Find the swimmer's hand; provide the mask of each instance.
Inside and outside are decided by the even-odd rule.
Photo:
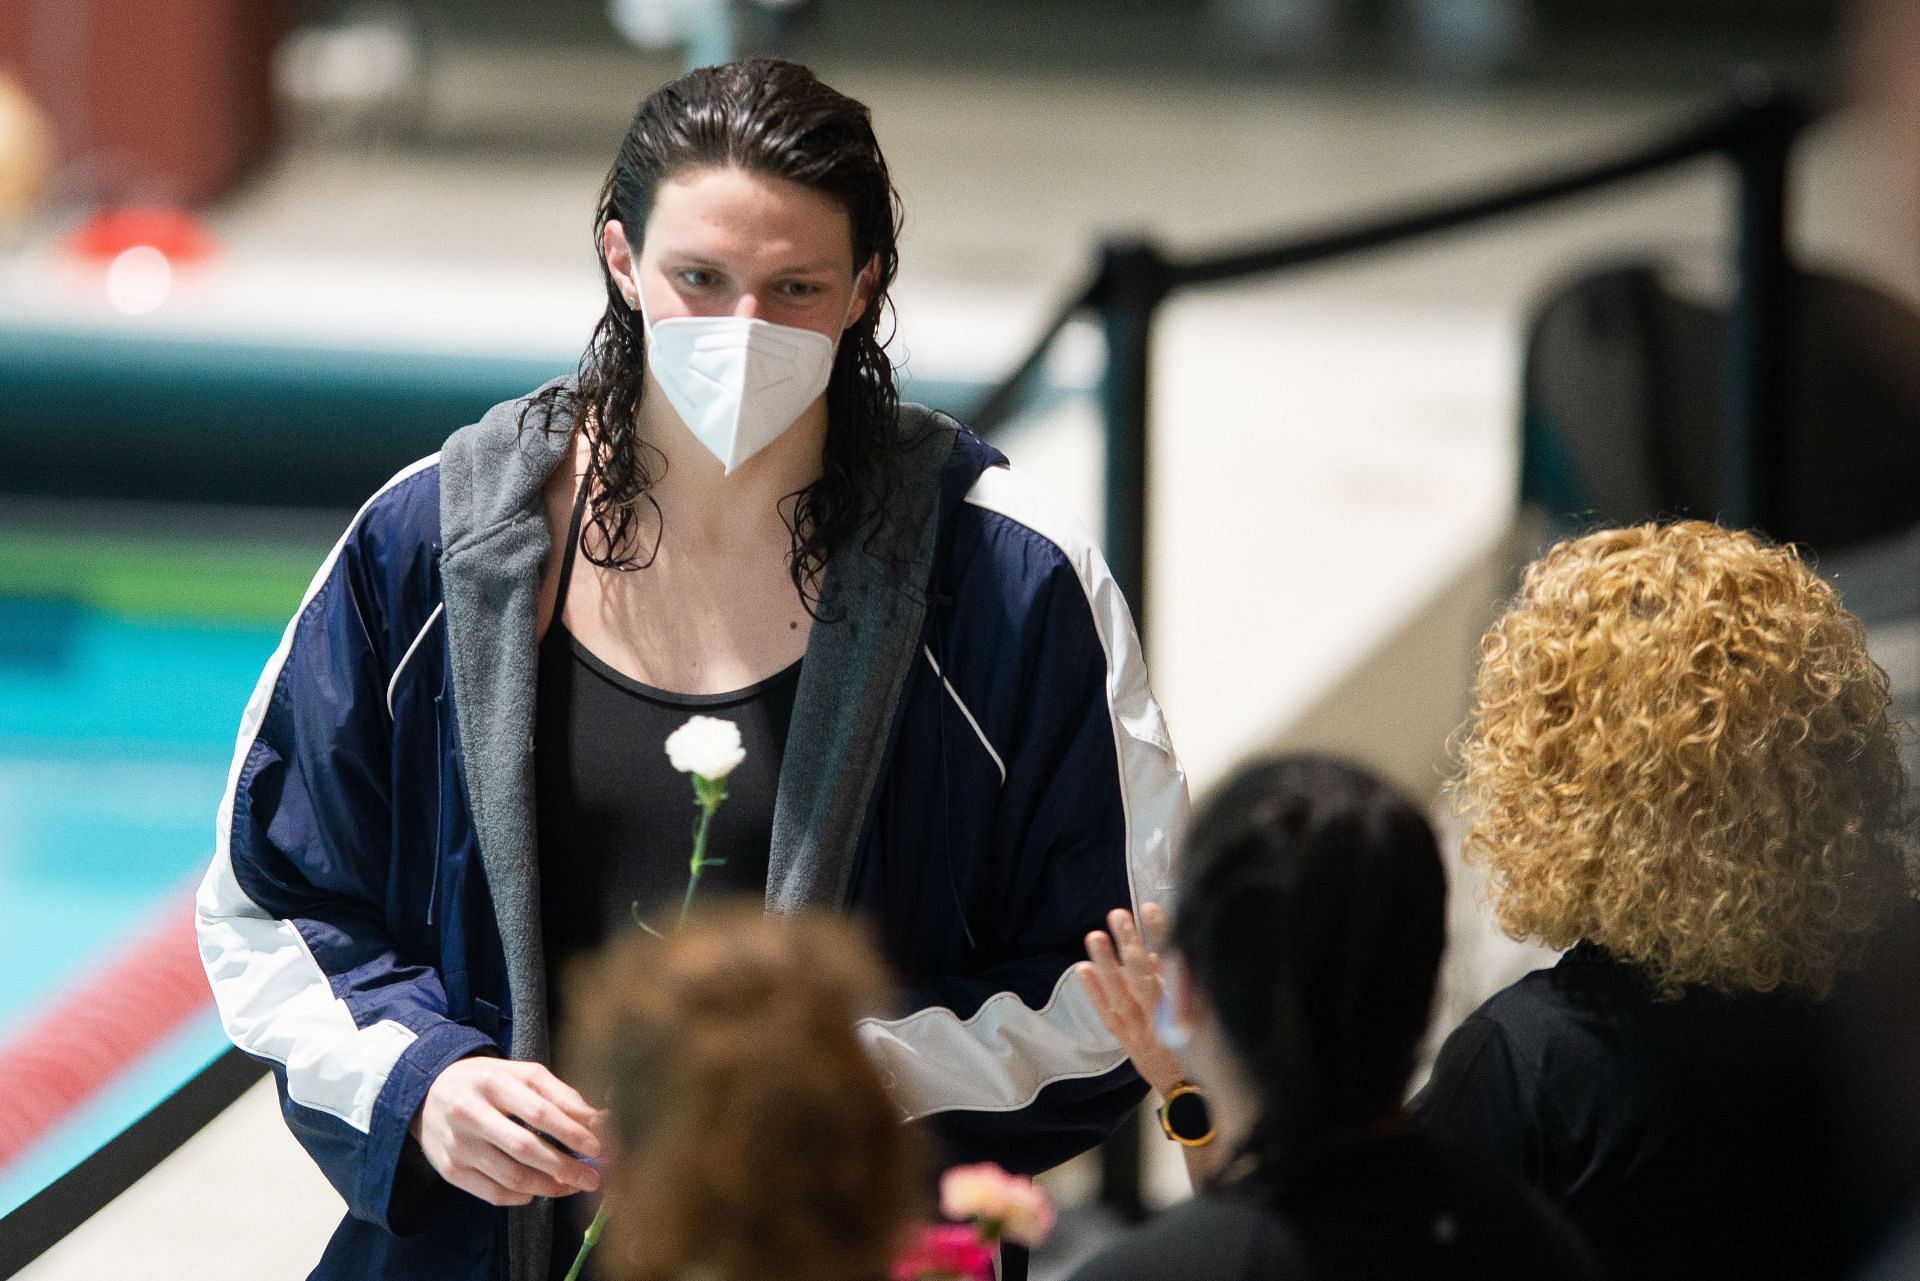
[[[471,1057],[453,1062],[435,1079],[408,1130],[432,1166],[447,1182],[495,1206],[527,1205],[535,1196],[562,1197],[599,1188],[599,1173],[578,1157],[598,1158],[602,1146],[592,1129],[604,1116],[540,1064],[489,1057]]]

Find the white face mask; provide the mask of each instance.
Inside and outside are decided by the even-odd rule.
[[[743,317],[668,317],[656,323],[648,321],[640,304],[647,335],[647,363],[667,398],[693,435],[720,461],[727,475],[786,431],[828,385],[838,345],[820,332]]]

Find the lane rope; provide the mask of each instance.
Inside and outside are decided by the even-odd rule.
[[[211,1005],[212,998],[199,958],[194,928],[192,892],[171,897],[145,928],[74,985],[57,994],[26,1023],[0,1041],[0,1169],[101,1092],[137,1060],[163,1042]]]

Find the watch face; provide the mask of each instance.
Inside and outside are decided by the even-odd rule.
[[[1179,1094],[1165,1105],[1166,1126],[1177,1139],[1193,1142],[1206,1138],[1212,1129],[1210,1113],[1205,1097],[1197,1091],[1187,1091]]]

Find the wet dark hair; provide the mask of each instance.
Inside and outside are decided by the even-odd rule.
[[[824,85],[807,67],[775,59],[759,59],[693,71],[653,92],[640,105],[601,191],[594,227],[596,253],[607,222],[619,220],[636,250],[661,183],[691,170],[722,166],[791,181],[836,200],[848,213],[855,272],[872,263],[867,305],[840,340],[827,391],[829,425],[822,477],[781,504],[793,541],[789,567],[796,590],[811,610],[817,603],[819,579],[830,551],[871,530],[886,510],[901,452],[896,436],[898,393],[879,327],[897,269],[900,205],[864,105]],[[543,389],[521,414],[523,428],[533,414],[549,430],[569,430],[574,422],[590,423],[590,514],[580,545],[590,562],[610,568],[638,569],[650,564],[658,540],[645,541],[638,515],[643,500],[661,514],[649,494],[666,460],[638,437],[635,418],[645,380],[643,319],[623,298],[603,258],[600,264],[608,301],[573,382]]]
[[[1257,761],[1238,770],[1201,805],[1188,838],[1170,939],[1217,1017],[1229,1049],[1259,1095],[1260,1115],[1245,1145],[1259,1186],[1280,1190],[1327,1146],[1397,1113],[1403,1101],[1430,1011],[1444,938],[1445,876],[1434,835],[1420,809],[1390,785],[1359,767],[1322,757],[1300,756]]]

